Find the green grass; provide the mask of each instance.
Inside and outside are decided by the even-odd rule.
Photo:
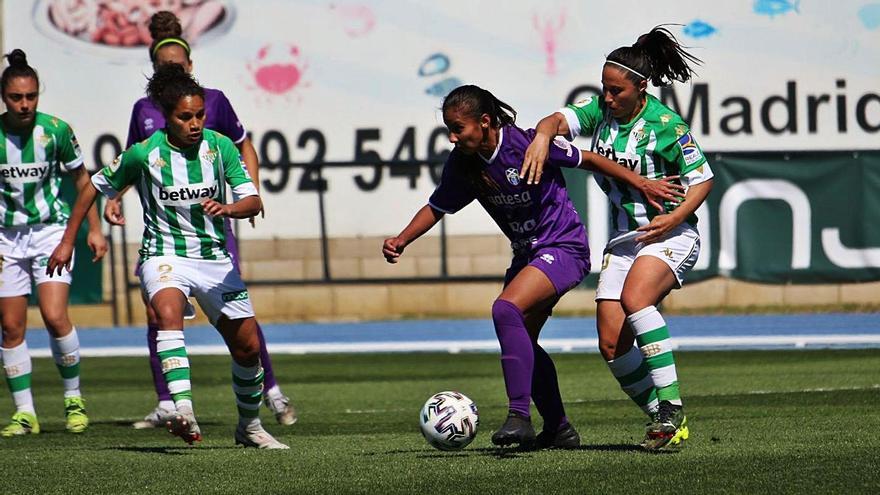
[[[268,452],[233,448],[232,436],[235,420],[228,357],[192,357],[196,410],[205,439],[193,449],[161,430],[134,431],[128,426],[155,405],[145,358],[94,358],[83,361],[83,386],[93,426],[82,436],[64,432],[60,380],[51,360],[35,359],[34,388],[42,435],[0,440],[2,493],[384,493],[650,493],[876,493],[880,459],[880,350],[847,350],[736,352],[681,352],[677,358],[692,436],[683,452],[655,455],[637,450],[645,418],[621,393],[597,354],[555,355],[568,414],[582,435],[584,446],[574,451],[511,452],[492,449],[488,438],[507,413],[498,357],[490,354],[402,354],[274,356],[274,365],[286,392],[292,395],[301,417],[293,427],[279,427],[264,410],[267,428],[292,450]],[[430,394],[447,389],[461,390],[477,402],[481,415],[480,434],[463,452],[444,453],[428,447],[418,432],[418,410]],[[9,393],[1,393],[0,412],[7,417],[13,411]]]

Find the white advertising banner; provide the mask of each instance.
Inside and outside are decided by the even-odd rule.
[[[792,0],[567,2],[551,0],[351,1],[115,0],[6,0],[3,4],[3,49],[23,48],[41,77],[40,108],[73,124],[91,167],[110,162],[126,136],[132,104],[141,96],[151,69],[148,54],[149,33],[143,28],[157,5],[174,10],[184,20],[185,36],[193,45],[194,74],[203,85],[224,90],[262,157],[261,181],[267,216],[253,228],[241,228],[243,238],[319,236],[318,180],[289,162],[368,162],[373,159],[426,160],[449,148],[438,111],[444,94],[461,83],[479,84],[518,110],[518,124],[526,128],[566,103],[597,92],[604,56],[660,23],[677,23],[669,29],[704,62],[693,82],[656,93],[686,118],[705,151],[818,150],[877,149],[880,123],[880,3],[865,0],[811,1]],[[427,199],[435,184],[428,166],[414,165],[394,168],[328,166],[324,171],[327,230],[329,236],[394,235]],[[498,230],[476,205],[448,219],[449,234],[493,233]],[[141,228],[138,202],[128,197],[129,234],[136,238]]]

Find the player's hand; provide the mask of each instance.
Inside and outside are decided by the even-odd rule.
[[[121,203],[121,199],[117,197],[106,201],[104,208],[103,216],[106,221],[112,225],[116,225],[121,226],[125,225],[125,218],[122,213]]]
[[[398,237],[384,239],[382,252],[387,262],[393,264],[398,262],[400,257],[404,250],[406,243]]]
[[[520,178],[526,178],[528,184],[538,184],[542,174],[543,168],[549,154],[549,147],[550,143],[547,137],[540,134],[536,134],[533,140],[526,150],[520,174]]]
[[[251,216],[248,220],[252,228],[255,228],[256,216],[252,217]],[[261,207],[259,214],[259,215],[261,219],[265,218],[265,213],[263,208]]]
[[[668,176],[660,180],[652,180],[644,177],[637,188],[643,193],[650,205],[660,211],[666,211],[662,203],[664,200],[672,202],[674,204],[678,204],[685,198],[685,188],[683,185],[674,183],[680,176]]]
[[[94,255],[91,262],[96,262],[104,257],[108,250],[108,244],[105,236],[98,230],[92,231],[90,230],[87,236],[87,243]]]
[[[230,216],[230,205],[220,203],[212,199],[209,199],[204,201],[201,205],[205,213],[211,216],[217,217],[218,216]]]
[[[54,276],[56,273],[61,276],[63,268],[70,272],[70,265],[74,248],[73,244],[69,244],[63,242],[57,246],[50,257],[47,264],[46,274],[50,277]]]
[[[636,230],[645,233],[635,238],[635,242],[640,242],[645,244],[649,244],[658,241],[680,224],[676,218],[669,214],[661,214],[655,216],[648,225],[637,228]]]

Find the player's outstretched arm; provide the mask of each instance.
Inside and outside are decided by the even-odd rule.
[[[440,221],[445,213],[435,209],[429,205],[424,205],[415,215],[408,225],[395,237],[385,239],[382,251],[385,258],[388,263],[396,263],[403,252],[406,246],[424,234]]]
[[[600,173],[608,177],[619,180],[641,191],[652,206],[661,211],[665,210],[661,202],[665,200],[678,204],[685,196],[684,186],[674,182],[678,180],[680,176],[671,176],[658,180],[651,180],[598,154],[587,151],[581,151],[582,157],[580,168]]]
[[[61,240],[48,260],[46,272],[50,277],[57,273],[58,275],[62,275],[62,269],[70,270],[70,265],[73,252],[76,235],[88,211],[92,206],[95,201],[97,194],[97,190],[91,181],[87,181],[79,191],[69,219]]]
[[[527,178],[527,184],[539,183],[544,165],[549,155],[549,149],[550,141],[555,137],[559,135],[566,135],[569,131],[569,126],[564,116],[558,112],[543,118],[536,127],[536,134],[532,142],[528,147],[525,153],[522,167],[520,173],[520,178]]]

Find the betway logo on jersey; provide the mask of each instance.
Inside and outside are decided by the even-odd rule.
[[[0,178],[5,182],[14,184],[35,183],[48,175],[50,164],[44,161],[43,162],[27,163],[0,164]]]
[[[631,170],[635,170],[640,167],[640,156],[634,153],[616,152],[612,146],[600,140],[595,147],[594,152],[620,164],[627,167]]]
[[[199,204],[208,199],[215,198],[218,191],[218,187],[216,183],[210,184],[192,184],[177,186],[169,186],[160,188],[158,200],[162,204],[168,206],[189,206],[195,204]]]

